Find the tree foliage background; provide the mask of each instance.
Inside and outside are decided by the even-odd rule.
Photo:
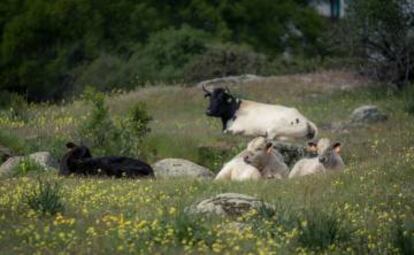
[[[323,53],[323,46],[319,39],[324,24],[323,19],[310,8],[305,0],[212,0],[121,0],[117,1],[101,0],[1,0],[0,5],[0,89],[24,94],[31,100],[55,99],[76,92],[89,85],[105,90],[117,87],[131,88],[143,84],[148,81],[189,81],[184,70],[191,70],[190,61],[194,67],[194,59],[224,44],[231,46],[221,48],[222,54],[226,54],[226,49],[236,47],[245,54],[263,54],[270,59],[288,50],[292,54],[307,56],[314,56]],[[192,81],[199,79],[192,74]]]
[[[363,68],[364,72],[374,77],[384,81],[391,82],[401,89],[407,86],[414,78],[414,1],[410,0],[353,0],[349,7],[349,12],[344,24],[347,36],[347,47]]]
[[[129,0],[1,0],[0,8],[0,93],[20,93],[30,100],[52,100],[79,94],[87,86],[92,86],[104,92],[116,88],[131,89],[144,84],[160,82],[171,84],[175,82],[191,83],[218,76],[252,73],[264,75],[282,73],[290,68],[292,72],[312,70],[328,58],[352,58],[356,66],[364,66],[364,72],[377,78],[397,84],[400,88],[411,82],[414,77],[413,72],[414,45],[413,40],[414,9],[412,0],[348,0],[348,10],[345,19],[334,22],[317,14],[311,3],[330,3],[335,1],[329,0],[144,0],[137,1]]]

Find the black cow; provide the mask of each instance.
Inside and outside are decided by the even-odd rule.
[[[71,174],[90,175],[106,176],[119,178],[122,177],[134,178],[145,177],[154,177],[154,172],[150,165],[142,161],[135,159],[124,157],[114,156],[110,156],[93,158],[89,149],[89,148],[83,145],[77,145],[70,142],[65,145],[70,150],[62,157],[60,164],[60,169],[59,174],[66,176]]]

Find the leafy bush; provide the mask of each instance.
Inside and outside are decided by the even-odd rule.
[[[240,46],[233,44],[211,44],[205,52],[197,56],[185,66],[185,74],[184,76],[187,81],[200,81],[213,78],[234,75],[239,75],[248,73],[257,74],[262,73],[266,62],[266,58],[264,55],[255,52],[247,46]]]
[[[152,118],[147,112],[144,104],[140,103],[136,103],[129,111],[126,117],[116,121],[111,117],[105,102],[105,96],[102,92],[98,92],[94,89],[88,88],[85,92],[83,97],[92,107],[90,114],[80,130],[81,136],[91,146],[93,151],[100,155],[120,155],[136,157],[138,156],[145,157],[141,147],[145,136],[151,131],[148,126]]]
[[[53,215],[59,212],[63,212],[64,208],[64,204],[61,200],[61,188],[60,184],[56,182],[42,181],[39,178],[37,187],[33,190],[28,193],[26,193],[24,198],[29,207],[36,211],[38,211],[43,214]]]
[[[97,92],[95,89],[88,87],[83,95],[84,100],[91,105],[92,108],[87,120],[83,125],[80,130],[82,138],[87,140],[90,145],[99,149],[103,150],[102,152],[111,154],[111,147],[114,147],[110,144],[115,142],[118,135],[116,128],[112,120],[109,115],[109,110],[105,103],[105,96],[102,92]]]
[[[151,130],[149,126],[150,121],[152,121],[152,117],[147,112],[145,104],[139,102],[133,105],[127,114],[126,118],[121,120],[120,133],[120,142],[121,146],[120,151],[122,155],[135,156],[140,156],[141,158],[145,158],[144,152],[142,148],[143,141],[145,137]]]

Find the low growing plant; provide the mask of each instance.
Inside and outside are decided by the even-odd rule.
[[[339,219],[339,217],[331,212],[324,212],[320,210],[312,209],[306,209],[303,214],[303,218],[298,218],[298,226],[300,233],[298,240],[303,246],[308,247],[314,250],[323,250],[336,242],[341,242],[347,240],[351,234],[343,228]]]
[[[45,215],[53,215],[59,212],[64,212],[64,205],[61,199],[61,187],[59,183],[55,182],[43,181],[39,179],[37,186],[30,192],[25,194],[25,200],[28,205],[32,209],[41,213]]]

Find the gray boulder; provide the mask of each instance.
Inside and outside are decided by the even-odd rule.
[[[214,177],[214,173],[213,173],[208,169],[204,167],[187,160],[183,159],[167,158],[169,159],[164,159],[157,162],[153,165],[154,173],[156,178],[165,178],[184,177],[206,179],[210,179]]]
[[[351,121],[353,124],[358,123],[372,123],[384,121],[388,119],[388,117],[385,113],[381,112],[377,106],[373,105],[365,105],[359,107],[355,109],[351,115]]]
[[[242,74],[244,75],[234,76],[230,76],[218,78],[211,79],[200,82],[196,85],[200,88],[203,86],[210,86],[214,87],[220,85],[233,85],[246,83],[248,82],[261,80],[264,78],[263,77],[252,74]]]
[[[53,158],[49,152],[36,152],[38,153],[34,153],[27,156],[19,156],[11,157],[5,162],[0,166],[0,176],[10,174],[14,168],[18,166],[22,160],[23,160],[27,157],[28,159],[32,160],[44,168],[45,170],[56,169],[58,168],[58,162],[54,159]]]
[[[243,194],[233,193],[223,193],[211,198],[202,201],[186,209],[189,213],[200,214],[198,213],[207,214],[214,214],[222,216],[239,216],[253,209],[259,210],[265,208],[270,210],[274,210],[273,206],[270,205],[254,197],[248,196]]]

